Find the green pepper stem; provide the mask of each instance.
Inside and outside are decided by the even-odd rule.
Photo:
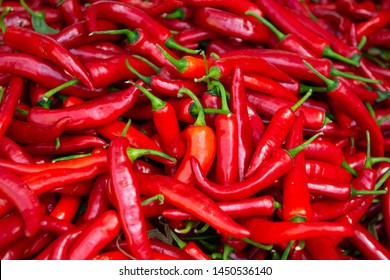
[[[128,148],[127,149],[127,154],[131,161],[133,162],[137,159],[143,156],[147,155],[151,155],[158,156],[162,158],[166,159],[170,161],[174,162],[178,161],[176,159],[162,152],[156,150],[148,149]]]
[[[186,242],[182,240],[176,235],[172,229],[169,230],[170,234],[174,240],[177,244],[180,249],[183,249],[187,244]]]
[[[303,63],[316,75],[322,80],[323,80],[326,85],[328,89],[328,91],[332,91],[336,88],[337,88],[339,82],[336,80],[332,80],[328,78],[323,75],[318,71],[309,63],[305,60],[303,60]]]
[[[188,95],[194,102],[198,110],[197,118],[196,119],[194,125],[199,126],[205,126],[206,124],[204,112],[202,105],[199,100],[194,93],[190,90],[186,88],[181,88],[178,92],[178,97],[182,97],[184,93],[185,94]]]
[[[387,189],[379,190],[358,190],[354,188],[351,188],[351,192],[350,195],[351,197],[359,195],[381,195],[386,194],[388,190]]]
[[[341,168],[342,167],[348,171],[355,177],[359,174],[344,160],[341,164]]]
[[[300,86],[299,93],[302,94],[300,93],[305,93],[309,90],[311,89],[314,92],[326,92],[328,91],[327,87],[319,87],[315,86],[307,85],[301,83]]]
[[[182,234],[186,234],[190,232],[194,224],[194,222],[192,221],[186,221],[186,223],[184,224],[186,224],[185,228],[181,229],[176,229],[175,227],[174,231],[177,233]]]
[[[154,111],[158,111],[162,109],[166,106],[166,102],[162,100],[154,95],[152,93],[142,86],[133,82],[129,82],[133,85],[139,89],[150,101],[152,105],[152,110]]]
[[[270,250],[274,247],[273,246],[272,244],[267,244],[267,245],[256,242],[251,239],[247,238],[243,238],[242,240],[249,244],[261,249],[266,250]]]
[[[128,38],[126,40],[128,44],[134,44],[139,38],[139,34],[137,30],[133,31],[135,32],[128,30],[130,29],[122,29],[118,30],[113,30],[95,31],[90,33],[89,35],[107,35],[105,34],[112,35],[124,35]]]
[[[320,136],[324,134],[321,132],[314,135],[306,141],[300,145],[292,149],[288,150],[285,151],[288,152],[293,159],[299,152],[300,152],[305,148],[312,142]]]
[[[175,42],[174,38],[171,36],[164,43],[166,47],[171,48],[176,50],[181,51],[188,54],[194,54],[192,55],[199,54],[200,50],[196,50],[190,49],[179,44],[180,43]]]
[[[146,83],[146,84],[150,85],[152,81],[152,77],[150,76],[146,76],[139,73],[136,69],[132,67],[127,58],[126,60],[126,65],[128,69],[140,79]]]
[[[383,83],[381,82],[383,81],[372,79],[366,78],[361,76],[355,75],[351,73],[341,71],[333,67],[331,67],[331,76],[339,76],[351,79],[368,83],[379,84]]]
[[[235,251],[235,249],[231,246],[227,244],[224,244],[223,254],[222,256],[222,260],[226,260],[230,259],[229,256],[229,255]]]
[[[384,175],[382,175],[382,176],[377,182],[375,185],[374,190],[378,190],[385,182],[390,176],[390,169],[386,171]]]
[[[6,15],[11,11],[12,11],[12,8],[8,6],[3,10],[3,11],[0,16],[0,27],[3,34],[6,32],[6,27],[4,21]]]
[[[61,142],[59,137],[58,136],[55,140],[55,150],[59,150],[60,146],[61,146]]]
[[[29,111],[18,108],[15,108],[15,112],[16,112],[22,115],[27,116],[28,116],[29,112]]]
[[[293,245],[295,242],[295,240],[290,240],[288,243],[288,244],[281,257],[281,260],[287,260],[289,254],[291,250]]]
[[[195,234],[200,234],[205,232],[209,229],[210,225],[206,223],[199,229],[195,228],[194,231]]]
[[[367,145],[366,158],[366,159],[364,167],[367,168],[371,168],[371,147],[370,134],[368,130],[366,132]]]
[[[167,13],[163,15],[164,18],[169,19],[177,19],[184,20],[185,18],[185,11],[181,8],[175,8],[171,13]]]
[[[156,44],[157,48],[161,51],[162,55],[181,73],[185,72],[186,69],[188,65],[187,60],[183,57],[179,59],[174,58],[171,54],[170,54],[163,48],[158,44]]]
[[[390,92],[387,92],[379,90],[374,90],[377,92],[378,96],[378,97],[375,101],[378,103],[383,101],[389,98],[390,98]]]
[[[1,103],[4,93],[4,87],[0,86],[0,103]]]
[[[365,45],[367,42],[367,38],[366,36],[362,36],[362,37],[358,45],[357,44],[357,49],[360,50],[362,50]]]
[[[274,201],[274,210],[276,210],[282,208],[282,204],[280,202],[276,201]]]
[[[211,66],[209,70],[209,73],[200,78],[195,78],[194,81],[197,82],[201,82],[208,81],[210,79],[218,80],[221,76],[221,72],[219,68],[216,66]]]
[[[351,59],[343,56],[333,51],[330,46],[326,46],[323,51],[322,56],[325,57],[341,61],[353,66],[359,66],[360,62],[355,60],[357,59]]]
[[[204,108],[203,110],[205,114],[229,114],[232,112],[224,110],[220,109],[212,108]],[[194,112],[195,113],[198,113],[196,112],[195,111],[194,109]]]
[[[372,165],[378,163],[382,162],[386,162],[390,163],[390,158],[388,157],[371,157],[371,160],[370,161]]]
[[[62,84],[57,87],[50,90],[45,93],[44,94],[41,100],[44,102],[47,102],[51,96],[52,97],[55,94],[68,87],[75,85],[79,83],[79,80],[77,79],[72,79]]]
[[[254,17],[267,27],[275,34],[279,41],[281,41],[285,39],[286,35],[283,33],[278,29],[269,21],[262,17],[256,13],[252,11],[249,11],[245,12],[246,15],[250,15]]]
[[[312,89],[309,89],[306,94],[291,107],[292,110],[295,111],[312,95]]]
[[[157,194],[157,195],[150,197],[142,201],[141,204],[142,206],[146,205],[151,202],[158,200],[160,205],[164,203],[164,195],[160,194]]]
[[[121,136],[124,137],[125,137],[127,133],[129,128],[130,128],[131,123],[131,119],[128,119],[128,120],[124,128],[121,133]]]
[[[159,73],[161,70],[161,68],[160,68],[149,60],[141,56],[137,55],[136,56],[135,54],[131,56],[142,61],[148,65],[150,67],[157,73]]]
[[[72,155],[56,158],[51,161],[53,163],[61,161],[63,161],[75,159],[85,157],[92,155],[92,153],[85,153],[87,154],[82,154]]]
[[[46,23],[45,18],[45,13],[44,11],[38,12],[35,11],[28,6],[24,0],[20,0],[20,2],[22,6],[31,16],[31,22],[34,30],[40,33],[45,34],[55,34],[59,31],[51,27]]]
[[[227,96],[226,91],[224,87],[221,82],[215,80],[210,83],[210,87],[216,87],[218,90],[221,97],[222,104],[221,105],[221,110],[228,112],[229,115],[231,112],[228,105],[227,100]]]

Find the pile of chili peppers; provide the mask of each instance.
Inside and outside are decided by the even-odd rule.
[[[0,12],[0,259],[91,259],[100,260],[123,259],[215,259],[232,260],[281,259],[309,260],[390,259],[390,253],[390,110],[390,0],[240,0],[152,0],[96,0],[1,0]]]

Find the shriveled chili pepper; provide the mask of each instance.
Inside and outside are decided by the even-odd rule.
[[[295,112],[304,101],[311,95],[311,91],[299,101],[291,107],[282,107],[276,111],[272,117],[270,122],[262,137],[256,147],[247,170],[245,173],[245,177],[248,178],[254,175],[259,167],[271,156],[274,149],[280,147],[285,140],[290,129],[295,119]]]
[[[139,184],[141,193],[147,195],[152,196],[158,194],[163,194],[165,200],[171,204],[184,210],[218,230],[238,238],[247,237],[248,233],[245,228],[241,227],[219,208],[217,204],[206,195],[195,188],[190,184],[185,184],[172,177],[161,175],[152,175],[137,173],[135,173],[136,179]]]
[[[265,244],[272,244],[284,242],[292,240],[299,240],[319,236],[325,236],[329,235],[336,236],[350,236],[354,233],[351,227],[339,223],[331,222],[315,222],[297,223],[286,221],[271,221],[258,217],[253,218],[249,218],[241,222],[242,224],[250,229],[252,234],[251,237],[254,241]]]
[[[23,218],[24,222],[24,231],[25,235],[29,237],[33,236],[37,233],[40,228],[41,214],[40,204],[38,199],[35,193],[29,187],[26,183],[13,173],[8,171],[4,169],[0,169],[2,174],[0,181],[0,190],[1,194],[9,200],[18,210],[21,214]]]
[[[18,76],[12,76],[12,77],[7,87],[2,96],[0,104],[0,140],[4,135],[9,126],[12,119],[13,113],[22,94],[24,86],[24,82],[22,78]]]
[[[299,40],[303,42],[306,46],[310,48],[314,54],[318,57],[328,57],[340,60],[352,65],[355,66],[359,65],[359,57],[345,57],[334,52],[327,41],[313,32],[300,22],[294,14],[275,1],[270,1],[257,1],[255,2],[268,18],[285,33],[291,33],[298,37]]]
[[[97,126],[107,124],[117,119],[120,115],[131,107],[135,101],[139,93],[139,89],[134,86],[130,86],[129,88],[117,91],[117,92],[94,99],[68,108],[48,110],[49,109],[38,107],[33,107],[29,113],[28,120],[33,123],[44,125],[50,125],[65,117],[63,116],[68,116],[69,119],[65,126],[67,130],[83,129]],[[141,80],[139,83],[144,84]]]
[[[204,28],[227,36],[231,36],[243,39],[243,40],[260,44],[265,44],[269,39],[269,32],[265,26],[261,23],[253,20],[251,18],[244,15],[238,15],[233,12],[230,12],[223,10],[210,7],[200,7],[194,10],[193,20],[195,24]]]
[[[191,160],[191,165],[193,170],[193,174],[196,180],[198,187],[212,198],[219,201],[235,201],[249,197],[257,192],[270,186],[275,180],[279,178],[292,168],[294,156],[319,135],[315,135],[303,144],[289,151],[279,148],[275,148],[270,159],[269,159],[262,164],[253,176],[241,182],[229,185],[227,187],[216,184],[207,179],[196,158],[192,157]]]
[[[327,93],[329,97],[338,100],[343,107],[346,111],[356,122],[362,131],[369,131],[372,141],[373,139],[372,151],[373,155],[380,157],[384,155],[384,143],[383,136],[378,125],[375,120],[371,115],[363,103],[347,86],[342,80],[331,80],[325,77],[316,71],[311,65],[306,62],[303,63],[308,67],[322,79],[323,79],[327,86],[329,90]]]
[[[194,124],[186,128],[183,133],[187,142],[187,148],[184,156],[176,171],[173,176],[176,179],[187,184],[193,182],[192,170],[191,169],[190,159],[192,156],[198,159],[203,170],[207,173],[210,169],[214,160],[216,152],[216,137],[214,132],[205,122],[203,109],[198,99],[192,92],[187,89],[183,88],[178,93],[179,96],[185,93],[191,97],[195,103],[198,109],[198,115]]]
[[[23,52],[27,52],[40,57],[48,59],[54,62],[64,69],[92,90],[94,90],[94,86],[88,73],[82,64],[71,53],[52,38],[44,34],[41,34],[35,31],[20,27],[14,26],[9,26],[4,34],[4,43],[12,48]],[[40,47],[31,47],[36,43]]]
[[[85,12],[85,16],[88,28],[91,32],[97,30],[97,26],[96,23],[97,19],[105,19],[133,28],[144,28],[159,44],[164,44],[168,47],[194,54],[198,52],[197,50],[192,50],[181,46],[174,41],[171,33],[168,29],[147,13],[129,4],[116,2],[114,3],[110,1],[99,1],[89,6]]]

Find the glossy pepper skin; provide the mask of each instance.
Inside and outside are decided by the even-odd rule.
[[[145,260],[152,258],[152,253],[150,245],[148,241],[146,226],[141,206],[140,191],[132,169],[132,163],[126,151],[130,144],[126,137],[115,137],[110,143],[108,154],[108,159],[109,171],[114,195],[116,202],[117,208],[124,233],[126,239],[131,253],[136,259]]]

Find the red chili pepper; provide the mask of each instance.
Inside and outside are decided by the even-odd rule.
[[[333,243],[331,239],[327,237],[315,237],[311,238],[305,239],[305,246],[314,260],[339,260],[340,258]]]
[[[18,142],[28,144],[35,143],[35,144],[47,141],[53,141],[61,135],[70,121],[70,118],[66,117],[62,118],[60,117],[50,124],[39,124],[21,121],[16,119],[12,119],[9,127],[7,131],[7,136],[14,140]]]
[[[83,21],[75,23],[71,25],[65,27],[56,34],[52,36],[55,40],[67,49],[89,44],[93,42],[104,40],[107,41],[118,41],[121,36],[113,35],[109,35],[101,34],[91,35],[87,27],[86,21]],[[97,30],[112,30],[118,28],[118,25],[110,21],[102,20],[97,20]]]
[[[67,0],[63,1],[58,1],[59,6],[58,7],[63,17],[63,18],[67,25],[72,25],[70,24],[76,23],[83,20],[83,13],[82,8],[76,0]]]
[[[127,154],[127,149],[131,143],[124,137],[118,137],[111,140],[108,153],[108,157],[110,177],[116,202],[116,206],[119,214],[119,218],[129,247],[130,253],[137,259],[151,259],[152,255],[151,248],[148,240],[145,222],[142,211],[139,188],[132,169],[132,163]]]
[[[342,236],[344,237],[353,235],[353,231],[351,227],[339,223],[331,222],[312,222],[298,223],[287,221],[271,221],[258,217],[253,218],[249,218],[241,222],[244,226],[248,227],[252,233],[251,237],[254,241],[265,244],[271,244],[280,243],[292,240],[298,240],[321,236]]]
[[[374,16],[369,19],[369,20],[359,23],[356,28],[357,35],[359,41],[363,36],[367,36],[387,25],[390,21],[389,22],[390,15],[390,11],[388,10],[384,10],[386,11],[380,11]]]
[[[157,252],[171,257],[176,259],[189,260],[194,259],[189,255],[183,251],[179,248],[175,246],[162,242],[154,238],[153,237],[150,241],[153,252]]]
[[[245,229],[236,223],[225,213],[209,197],[192,186],[192,185],[183,183],[172,177],[161,175],[152,175],[137,173],[135,175],[140,188],[141,193],[149,196],[153,196],[157,194],[162,194],[167,202],[186,211],[201,220],[218,230],[238,238],[247,237],[248,233]]]
[[[238,66],[234,71],[233,74],[231,86],[231,93],[230,106],[233,113],[236,117],[237,121],[237,135],[238,141],[237,145],[238,161],[237,171],[238,175],[238,181],[243,181],[245,172],[248,166],[253,152],[251,136],[251,126],[247,106],[246,99],[246,95],[244,87],[244,80],[243,75],[241,70]]]
[[[49,109],[38,107],[33,107],[29,113],[28,120],[33,123],[44,125],[51,125],[66,116],[69,118],[65,126],[65,130],[75,130],[89,128],[110,123],[116,119],[133,105],[139,93],[139,89],[134,86],[130,86],[129,88],[85,102],[68,108],[48,110]],[[141,80],[139,83],[144,84]]]
[[[122,251],[116,250],[117,251],[112,251],[108,252],[100,253],[93,257],[93,260],[131,260],[131,258],[123,253]]]
[[[54,64],[49,61],[24,53],[13,53],[11,54],[0,54],[0,72],[15,74],[32,80],[47,88],[56,88],[72,79],[70,76],[64,72]],[[70,86],[63,89],[63,93],[74,95],[85,98],[91,98],[105,94],[108,89],[97,89],[92,91],[80,85],[76,85]]]
[[[9,26],[4,34],[4,43],[14,49],[24,52],[30,53],[37,56],[51,60],[57,64],[70,74],[78,79],[90,89],[94,91],[94,86],[89,75],[82,64],[67,50],[53,39],[47,35],[36,32],[25,28],[14,26]],[[34,47],[35,44],[38,47]]]
[[[193,20],[195,24],[204,28],[226,36],[236,37],[246,41],[253,42],[260,44],[265,44],[269,39],[269,31],[261,22],[254,21],[249,17],[245,15],[237,15],[236,13],[210,7],[204,7],[196,8],[193,16]]]
[[[205,173],[207,173],[210,169],[214,160],[216,152],[216,137],[214,131],[210,127],[205,125],[204,112],[201,104],[194,94],[188,90],[183,88],[179,93],[180,94],[186,93],[188,95],[193,99],[198,109],[198,115],[194,124],[187,127],[183,133],[187,142],[187,148],[184,156],[176,171],[173,176],[176,179],[185,183],[190,183],[194,181],[192,174],[190,159],[192,156],[198,159]]]
[[[171,230],[170,229],[170,234],[173,238],[179,247],[181,249],[195,260],[211,260],[211,258],[204,253],[195,242],[191,241],[187,242],[180,240],[178,236]]]
[[[81,202],[81,198],[77,196],[65,194],[62,194],[60,197],[58,202],[50,213],[51,216],[61,220],[68,221],[72,221],[77,213],[78,210]]]
[[[294,160],[294,165],[283,177],[283,203],[282,201],[283,219],[286,221],[295,221],[310,220],[311,212],[309,191],[305,167],[305,161],[304,150],[295,155]],[[299,111],[295,114],[298,114],[291,127],[291,129],[287,137],[285,147],[287,149],[292,149],[302,144],[303,142],[303,130],[305,119],[303,111]]]
[[[390,260],[390,251],[379,242],[365,227],[358,223],[354,225],[354,229],[353,236],[347,238],[358,248],[367,259],[378,260]]]
[[[244,16],[247,11],[252,11],[260,15],[261,17],[262,13],[262,12],[255,4],[250,1],[245,0],[240,2],[238,6],[236,1],[232,0],[189,0],[184,3],[190,7],[211,7],[220,9],[224,10]]]
[[[221,202],[217,203],[220,208],[229,215],[233,219],[241,218],[245,218],[255,216],[268,216],[274,213],[276,208],[280,207],[279,203],[275,201],[273,197],[269,196],[260,196],[237,201]],[[169,219],[186,220],[197,220],[194,216],[188,213],[181,209],[167,209],[162,212],[163,216]]]
[[[0,179],[0,191],[1,195],[8,199],[18,210],[21,214],[23,218],[25,226],[24,232],[27,237],[34,236],[38,232],[40,228],[41,214],[40,204],[38,199],[35,193],[29,187],[26,183],[13,173],[8,171],[2,168],[1,170],[2,175]]]
[[[354,66],[359,65],[358,61],[359,57],[355,59],[351,57],[344,57],[333,51],[329,43],[324,39],[313,32],[307,27],[298,20],[297,16],[293,14],[290,10],[286,9],[281,5],[274,1],[267,0],[265,1],[255,1],[255,2],[269,19],[278,27],[284,32],[293,34],[298,37],[299,40],[303,42],[305,46],[309,47],[312,51],[318,57],[328,57],[340,60],[345,62]]]
[[[369,131],[371,137],[373,141],[372,150],[373,155],[380,157],[384,155],[384,145],[383,136],[378,125],[367,109],[364,104],[348,87],[342,80],[331,80],[325,77],[319,73],[311,66],[306,62],[303,63],[308,67],[322,79],[323,79],[329,89],[327,93],[329,97],[337,100],[341,104],[346,111],[356,122],[363,132]]]
[[[109,210],[100,216],[89,225],[85,229],[75,240],[73,244],[69,249],[68,254],[68,259],[73,260],[92,259],[100,250],[104,248],[106,244],[107,244],[117,237],[120,231],[120,221],[118,215],[115,211]]]
[[[0,140],[0,158],[8,159],[19,163],[33,163],[33,159],[32,159],[30,154],[26,152],[26,150],[21,147],[15,142],[9,138],[5,136]]]
[[[263,135],[265,130],[265,126],[261,118],[250,103],[248,101],[247,106],[247,108],[248,116],[250,124],[250,128],[253,150],[254,150],[259,142]]]
[[[91,191],[88,197],[87,207],[83,216],[83,221],[88,221],[93,220],[105,212],[110,209],[110,204],[106,192],[106,188],[109,181],[109,177],[107,173],[100,175],[96,177]]]
[[[290,129],[295,119],[295,112],[298,107],[311,95],[311,90],[307,95],[291,107],[282,107],[275,112],[270,121],[260,141],[257,145],[245,175],[246,178],[253,176],[258,168],[271,156],[274,149],[280,147],[285,140]]]
[[[0,140],[4,136],[9,126],[12,119],[13,113],[15,109],[20,98],[21,98],[24,86],[24,80],[18,76],[12,76],[12,77],[7,87],[2,96],[0,104]]]
[[[109,1],[99,1],[89,6],[85,12],[85,16],[88,28],[91,32],[97,30],[97,19],[105,19],[133,28],[142,28],[150,34],[152,38],[155,38],[158,43],[163,44],[170,48],[173,48],[190,53],[197,53],[197,50],[193,50],[187,49],[181,46],[174,41],[170,31],[166,27],[161,24],[149,14],[129,4]]]
[[[24,221],[22,217],[18,214],[14,213],[0,219],[0,248],[4,248],[9,244],[10,244],[14,241],[24,236]]]

